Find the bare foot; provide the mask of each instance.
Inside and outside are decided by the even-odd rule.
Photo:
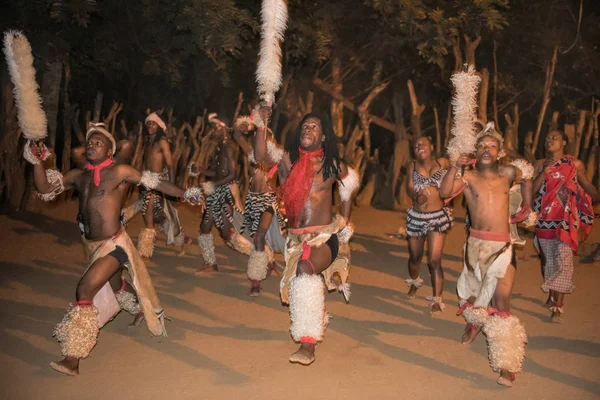
[[[78,370],[79,363],[79,359],[74,358],[70,357],[66,357],[58,362],[51,362],[50,365],[53,369],[57,371],[70,376],[74,376],[79,375],[79,368]]]
[[[462,339],[461,343],[464,344],[469,344],[473,342],[478,334],[480,332],[481,328],[469,323],[467,323]]]
[[[128,325],[131,327],[137,327],[143,322],[145,318],[143,313],[140,313],[136,315],[132,323]]]
[[[187,250],[188,250],[189,246],[193,243],[192,238],[185,236],[184,238],[184,242],[181,247],[180,252],[178,255],[178,257],[185,255]]]
[[[501,372],[499,378],[497,379],[497,383],[502,386],[507,387],[511,387],[513,386],[513,382],[515,379],[515,374],[512,373],[506,370],[501,370]]]
[[[252,297],[256,297],[260,296],[260,292],[261,288],[259,283],[253,283],[251,289],[250,287],[249,296]]]
[[[432,317],[437,315],[443,312],[441,305],[438,303],[434,303],[436,304],[431,305],[430,310],[430,314]]]
[[[419,288],[414,285],[411,285],[409,290],[407,294],[407,297],[410,299],[412,299],[416,297],[416,293],[418,289]]]
[[[556,310],[552,312],[551,318],[551,322],[554,323],[562,323],[562,313],[558,310]]]
[[[212,271],[217,272],[218,270],[218,265],[216,264],[211,264],[213,265],[208,264],[204,264],[204,266],[198,269],[195,273],[195,275],[203,275],[203,273],[207,272],[207,270],[211,269]]]
[[[289,361],[292,363],[298,363],[302,365],[310,365],[315,359],[314,353],[315,349],[315,344],[307,343],[302,343],[299,349],[294,353],[290,356]]]

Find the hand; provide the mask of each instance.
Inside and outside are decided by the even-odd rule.
[[[461,155],[460,155],[456,162],[456,166],[461,169],[463,166],[472,165],[476,163],[476,159],[472,158],[469,155],[463,154]]]
[[[508,221],[512,224],[515,224],[524,221],[529,215],[532,211],[531,207],[528,205],[524,205],[519,212],[511,216],[510,220]]]
[[[549,158],[545,160],[543,166],[543,170],[544,174],[545,174],[549,173],[551,169],[554,165],[557,162],[554,160]]]
[[[416,191],[415,202],[416,200],[417,204],[422,205],[426,203],[427,203],[428,199],[427,195],[425,195],[423,190],[422,189],[417,192]]]
[[[266,127],[267,124],[268,126],[268,121],[269,121],[272,114],[272,107],[270,104],[262,102],[259,109],[259,114],[261,118],[264,122]]]

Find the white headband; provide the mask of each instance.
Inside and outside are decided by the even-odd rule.
[[[106,130],[106,127],[104,123],[97,123],[89,122],[88,129],[86,133],[86,142],[93,133],[99,133],[103,135],[108,138],[112,145],[112,155],[114,155],[116,151],[116,143],[114,138],[112,134]]]
[[[149,114],[144,123],[146,124],[150,121],[151,121],[155,122],[158,126],[162,128],[165,133],[167,133],[167,129],[166,125],[162,119],[154,112],[150,114]]]

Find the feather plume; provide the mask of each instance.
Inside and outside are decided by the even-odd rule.
[[[288,16],[286,0],[263,0],[261,14],[262,23],[261,36],[261,45],[259,54],[260,58],[257,65],[256,78],[258,86],[258,92],[263,101],[274,102],[274,96],[281,86],[282,82],[282,57],[281,42],[283,42]]]
[[[38,141],[44,139],[47,135],[47,121],[46,116],[41,106],[42,100],[38,92],[39,87],[35,79],[36,72],[33,66],[33,58],[31,46],[27,39],[22,32],[16,31],[7,31],[4,36],[4,51],[11,79],[14,85],[14,91],[15,99],[18,111],[18,119],[19,125],[25,137],[34,141]]]
[[[475,151],[476,137],[476,128],[475,124],[477,104],[477,98],[478,86],[481,80],[480,76],[476,74],[473,66],[469,66],[467,71],[463,71],[456,73],[452,76],[451,80],[455,89],[455,94],[452,100],[454,119],[451,132],[452,136],[448,144],[447,151],[451,162],[455,162],[461,154],[470,154]]]

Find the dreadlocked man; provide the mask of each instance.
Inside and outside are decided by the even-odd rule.
[[[338,289],[343,292],[348,301],[349,287],[346,281],[348,276],[350,258],[348,242],[354,232],[349,223],[352,196],[358,187],[357,173],[339,160],[336,139],[329,118],[325,115],[306,114],[295,132],[294,139],[284,155],[278,169],[282,184],[278,192],[284,202],[288,224],[288,233],[286,245],[286,264],[281,284],[281,300],[290,306],[291,332],[294,341],[300,342],[300,348],[289,358],[290,362],[308,365],[313,362],[316,342],[322,341],[328,320],[325,310],[323,277],[329,290],[337,288],[332,281],[333,274],[338,274],[343,282]],[[269,152],[264,130],[258,130],[255,142],[255,158],[258,163],[267,159]],[[339,185],[339,191],[342,202],[342,215],[332,216],[332,188],[337,181]]]
[[[155,225],[160,224],[161,230],[167,235],[167,245],[184,246],[185,237],[176,208],[158,191],[145,188],[140,191],[140,198],[143,202],[141,209],[144,216],[145,228],[140,233],[138,239],[138,250],[142,257],[152,258],[156,236]],[[173,183],[175,182],[176,174],[170,147],[165,135],[167,129],[166,125],[156,113],[151,113],[145,120],[146,133],[144,139],[143,171],[149,171],[153,173],[159,173],[161,179]]]
[[[242,209],[239,188],[235,181],[236,175],[235,143],[230,138],[228,125],[220,119],[214,113],[209,115],[209,121],[212,125],[212,133],[218,141],[212,167],[206,170],[193,163],[190,166],[190,176],[202,176],[214,178],[212,180],[201,184],[203,190],[207,197],[206,202],[206,208],[200,226],[200,232],[198,238],[198,242],[204,263],[203,269],[210,267],[216,272],[218,269],[213,238],[211,231],[212,226],[216,225],[221,237],[228,246],[243,254],[250,255],[252,250],[252,243],[236,231],[233,223],[234,212],[242,215]]]
[[[164,324],[164,313],[145,265],[120,222],[121,205],[131,183],[158,190],[194,203],[202,196],[199,188],[192,188],[185,192],[174,185],[160,180],[158,174],[147,172],[143,174],[128,165],[115,164],[112,158],[116,149],[114,138],[101,124],[93,124],[87,132],[86,163],[85,170],[75,169],[68,172],[64,177],[57,170],[44,170],[43,161],[49,153],[43,144],[26,146],[23,157],[34,166],[34,177],[36,186],[43,201],[50,201],[65,190],[75,187],[79,192],[79,219],[88,267],[77,286],[76,295],[77,302],[69,308],[61,323],[56,326],[54,335],[61,344],[64,359],[50,365],[58,371],[70,375],[78,374],[79,361],[87,356],[96,343],[99,329],[122,309],[136,315],[142,312],[152,335],[166,335]],[[126,267],[138,298],[126,290],[128,286],[123,283],[121,272],[122,266]]]
[[[253,240],[254,248],[251,253],[248,262],[247,275],[251,282],[249,296],[260,296],[261,281],[267,278],[269,268],[274,269],[273,250],[284,254],[285,239],[281,233],[285,223],[279,208],[277,197],[272,185],[274,174],[277,170],[276,166],[281,160],[284,151],[278,148],[272,137],[267,139],[267,156],[265,161],[257,162],[252,145],[242,135],[252,129],[259,131],[266,129],[264,124],[254,125],[253,120],[267,121],[269,117],[270,107],[256,108],[251,117],[239,117],[234,126],[234,137],[236,141],[248,156],[250,164],[250,186],[246,198],[244,209],[244,222],[241,233],[247,232]],[[257,113],[263,114],[256,118]],[[256,134],[254,140],[258,140]]]
[[[510,311],[510,296],[515,275],[516,267],[509,224],[524,220],[531,211],[531,181],[527,180],[523,183],[521,192],[524,202],[521,212],[512,219],[509,212],[509,192],[513,182],[519,180],[519,171],[514,165],[500,166],[497,159],[503,155],[502,146],[503,139],[495,130],[492,122],[476,137],[476,169],[465,172],[461,180],[457,176],[458,169],[472,163],[470,155],[462,154],[441,181],[440,194],[445,198],[464,189],[471,222],[468,239],[465,245],[464,267],[457,283],[457,290],[462,303],[457,315],[463,314],[467,323],[462,343],[471,343],[482,328],[487,336],[490,362],[493,370],[500,373],[497,383],[511,387],[517,373],[521,371],[525,344],[527,339],[525,331],[519,320]]]

